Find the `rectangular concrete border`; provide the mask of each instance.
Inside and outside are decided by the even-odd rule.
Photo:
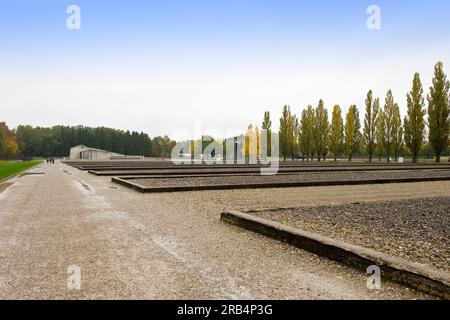
[[[197,164],[185,164],[181,165],[169,164],[159,164],[154,166],[146,165],[140,165],[140,163],[128,164],[121,165],[120,163],[116,163],[113,165],[98,165],[87,162],[79,163],[72,163],[64,160],[62,163],[84,171],[104,171],[127,170],[133,171],[136,170],[160,170],[183,169],[210,169],[214,168],[219,169],[237,169],[235,168],[247,169],[251,168],[256,169],[260,169],[262,165],[246,164],[219,164],[215,165]],[[369,167],[373,168],[382,167],[388,167],[406,170],[418,167],[425,169],[441,169],[450,168],[450,164],[444,163],[407,163],[363,162],[326,162],[321,164],[310,162],[302,162],[286,163],[280,162],[280,168],[288,168],[292,169],[299,168],[326,168]]]
[[[272,221],[256,217],[246,213],[231,210],[221,213],[221,220],[233,225],[252,231],[289,244],[299,248],[318,255],[344,264],[366,272],[367,268],[372,265],[376,265],[380,267],[382,271],[382,276],[390,280],[437,297],[448,300],[450,299],[450,279],[449,275],[433,267],[411,262],[401,258],[390,256],[380,252],[371,249],[349,244],[316,234],[305,231]]]
[[[348,180],[336,181],[332,180],[326,181],[309,181],[269,183],[237,184],[213,185],[202,185],[180,186],[154,187],[145,187],[136,183],[131,182],[130,180],[135,180],[132,178],[126,179],[122,177],[112,177],[111,181],[126,187],[128,187],[143,193],[160,193],[181,192],[196,191],[219,190],[255,189],[279,188],[310,187],[330,186],[359,185],[389,184],[402,183],[429,182],[450,181],[450,176],[445,177],[401,178],[392,178],[374,179],[370,180],[366,179],[360,180]]]
[[[189,168],[147,169],[134,169],[114,170],[86,170],[91,174],[98,176],[119,176],[123,177],[142,176],[177,176],[181,175],[186,176],[215,175],[242,175],[247,174],[249,175],[261,173],[260,168],[225,168],[215,171],[208,168],[204,168],[200,169],[196,172],[180,170],[191,170],[196,168]],[[277,175],[282,175],[308,173],[325,173],[348,172],[357,172],[404,171],[409,171],[413,170],[422,171],[446,171],[450,169],[450,166],[422,167],[392,167],[376,166],[356,167],[341,167],[311,168],[304,167],[296,168],[280,168]],[[209,169],[212,171],[202,172],[205,169]]]

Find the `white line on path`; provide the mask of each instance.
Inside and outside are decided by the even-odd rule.
[[[87,183],[81,180],[76,180],[72,177],[74,187],[82,194],[86,205],[91,209],[95,209],[96,211],[93,217],[106,219],[111,218],[127,222],[133,228],[140,231],[145,236],[145,240],[157,245],[173,258],[182,263],[188,268],[194,271],[204,278],[207,283],[222,296],[226,299],[253,299],[250,291],[245,287],[236,285],[236,283],[231,277],[211,268],[194,257],[188,252],[184,250],[172,239],[158,235],[152,230],[130,217],[127,212],[115,210],[110,203],[104,197],[97,195],[95,189]],[[65,177],[71,178],[70,175]]]

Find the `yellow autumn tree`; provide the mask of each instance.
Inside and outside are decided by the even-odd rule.
[[[260,143],[261,145],[260,138],[260,131],[258,127],[259,126],[256,126],[255,131],[256,147],[256,156],[260,156],[261,155],[260,150]]]
[[[18,143],[16,138],[14,135],[10,135],[6,137],[6,150],[9,156],[9,157],[14,158],[16,157],[19,151]]]
[[[0,125],[0,158],[9,159],[16,159],[19,152],[19,147],[16,136],[14,131],[10,130],[7,125],[3,122],[1,122]]]
[[[191,140],[190,143],[189,153],[190,153],[192,159],[194,159],[196,154],[196,152],[200,152],[200,155],[202,150],[197,150],[202,147],[201,146],[202,142],[199,140]]]
[[[244,144],[242,152],[244,155],[246,159],[256,159],[260,152],[260,132],[258,127],[254,128],[252,124],[250,124],[247,129],[245,136]]]

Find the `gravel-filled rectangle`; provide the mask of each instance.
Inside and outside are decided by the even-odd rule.
[[[373,249],[393,256],[397,256],[410,261],[431,265],[450,273],[450,197],[445,197],[370,203],[358,203],[332,206],[305,207],[247,212],[258,217],[273,221],[348,243]]]
[[[168,169],[152,168],[145,169],[137,168],[122,170],[89,170],[90,173],[100,176],[125,176],[164,175],[203,175],[208,174],[223,175],[227,175],[249,173],[260,174],[262,170],[258,167],[228,168],[205,167],[200,169],[190,167],[188,168],[172,168]],[[308,167],[281,167],[277,170],[279,174],[299,173],[330,172],[370,171],[391,171],[426,170],[450,170],[450,166],[435,166],[431,167],[417,166],[407,166],[403,167],[393,166],[355,166],[313,167]]]
[[[397,171],[357,172],[356,171],[348,172],[318,173],[301,173],[289,175],[265,176],[258,175],[246,176],[228,176],[206,177],[193,177],[174,179],[168,178],[152,179],[148,179],[140,177],[132,180],[132,182],[145,188],[160,187],[178,187],[201,186],[222,186],[227,185],[231,186],[248,185],[252,184],[257,185],[272,184],[275,188],[275,184],[303,183],[326,182],[340,182],[350,182],[365,181],[370,182],[385,179],[415,179],[438,178],[446,179],[450,180],[450,170],[444,170],[440,171]]]

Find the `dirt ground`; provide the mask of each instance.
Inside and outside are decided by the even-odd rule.
[[[36,298],[41,299],[132,299],[219,299],[421,299],[430,297],[384,280],[382,290],[367,290],[365,274],[282,243],[220,222],[220,213],[227,209],[241,210],[335,204],[449,195],[450,182],[338,187],[215,191],[162,194],[142,194],[110,182],[110,178],[98,177],[65,165],[42,165],[43,175],[29,175],[12,179],[13,184],[0,194],[0,299]],[[81,269],[81,290],[69,290],[67,286],[68,268],[74,265]]]

